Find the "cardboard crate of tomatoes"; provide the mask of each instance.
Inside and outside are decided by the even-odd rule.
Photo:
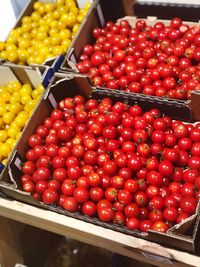
[[[198,105],[199,99],[199,62],[200,58],[199,37],[200,30],[199,23],[189,22],[182,21],[179,17],[171,20],[159,20],[155,17],[148,17],[145,19],[138,19],[135,17],[127,17],[123,7],[118,9],[122,4],[119,0],[116,5],[117,12],[113,14],[108,7],[105,1],[100,0],[95,2],[96,6],[91,10],[79,36],[71,49],[66,56],[61,66],[60,72],[70,71],[75,72],[79,72],[89,77],[94,85],[98,87],[108,88],[114,90],[119,90],[126,95],[134,94],[137,101],[141,104],[147,104],[159,108],[164,113],[176,118],[181,118],[188,121],[199,120],[200,117]]]
[[[4,61],[17,64],[30,65],[44,65],[52,67],[56,69],[58,66],[59,62],[66,53],[77,36],[82,24],[84,24],[85,18],[92,3],[90,0],[81,2],[73,0],[42,1],[30,0],[22,12],[14,28],[10,32],[5,42],[1,39],[0,46],[0,58],[4,63]],[[59,55],[60,57],[56,64],[54,61]]]
[[[119,92],[92,88],[86,77],[80,75],[62,74],[56,74],[25,128],[15,148],[8,163],[2,172],[0,184],[1,190],[6,196],[47,209],[124,233],[167,245],[173,247],[198,254],[199,250],[198,240],[199,234],[199,207],[198,203],[200,185],[199,181],[200,159],[200,129],[199,122],[195,125],[181,121],[173,120],[156,109],[143,110],[140,106],[135,104],[135,100],[130,98],[126,99]]]
[[[50,79],[53,74],[53,70],[44,66],[40,66],[33,68],[26,66],[19,66],[11,64],[0,65],[0,134],[0,173],[4,167],[9,159],[9,157],[23,131],[23,130],[26,125],[29,118],[32,114],[42,94]]]

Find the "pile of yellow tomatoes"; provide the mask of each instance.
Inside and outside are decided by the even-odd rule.
[[[21,26],[16,28],[11,31],[6,42],[0,41],[0,58],[10,62],[24,65],[27,64],[41,64],[46,60],[65,53],[69,47],[74,36],[75,36],[91,5],[89,1],[84,8],[78,8],[76,2],[73,0],[57,0],[56,3],[48,2],[43,3],[39,1],[35,2],[33,6],[34,10],[30,16],[24,16],[21,21]]]
[[[30,84],[26,84],[22,85],[19,81],[15,81],[7,84],[7,86],[0,86],[0,147],[0,160],[4,165],[7,159],[13,148],[17,140],[20,136],[23,129],[26,124],[28,119],[32,113],[44,89],[42,85],[39,85],[37,88],[33,89]]]

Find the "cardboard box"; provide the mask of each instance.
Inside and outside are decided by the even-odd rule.
[[[179,17],[184,20],[189,21],[199,21],[200,3],[196,4],[198,2],[192,3],[194,1],[175,1],[177,2],[171,1],[152,1],[136,0],[135,4],[134,5],[134,15],[142,18],[148,16],[156,16],[161,19],[171,19],[174,17]]]
[[[24,84],[30,84],[33,89],[38,87],[41,83],[45,89],[48,85],[54,73],[52,69],[44,66],[35,66],[34,68],[29,66],[20,66],[13,64],[7,63],[9,64],[0,65],[0,85],[3,86],[7,86],[7,84],[11,82],[18,81],[23,85]],[[7,160],[8,162],[9,160],[9,156]]]
[[[37,3],[37,0],[29,0],[23,9],[18,19],[13,28],[20,27],[21,25],[22,18],[25,16],[30,16],[34,10],[33,6],[36,1]],[[64,55],[62,55],[49,59],[45,60],[43,64],[41,64],[48,67],[52,67],[56,72],[58,70],[61,64],[64,59]],[[87,18],[88,17],[85,17],[76,35],[72,41],[70,46],[69,49],[73,46],[73,42],[78,38],[79,33]],[[85,0],[79,1],[81,0],[76,0],[77,4],[78,7],[81,8],[84,6],[83,3],[85,4],[88,2],[93,2],[93,0]],[[39,2],[55,2],[55,0],[39,0]],[[4,61],[0,59],[0,60],[1,65]],[[35,64],[30,65],[33,66],[35,66]],[[67,54],[67,51],[66,52]]]
[[[166,245],[167,246],[194,253],[199,253],[199,244],[198,240],[200,232],[199,229],[199,213],[200,209],[198,205],[197,212],[192,216],[179,225],[176,225],[166,233],[161,233],[153,231],[149,231],[148,233],[141,233],[138,231],[132,231],[124,227],[120,227],[119,225],[104,223],[97,219],[85,216],[77,212],[73,213],[64,210],[54,205],[51,206],[35,200],[27,193],[22,190],[20,182],[22,164],[25,160],[25,154],[28,149],[28,139],[35,131],[38,125],[42,123],[47,116],[49,116],[52,110],[57,107],[57,103],[65,97],[72,97],[78,94],[81,94],[88,97],[90,91],[92,98],[100,99],[111,95],[107,94],[108,90],[93,90],[87,78],[81,75],[72,76],[71,74],[66,75],[62,74],[56,74],[51,84],[46,90],[33,115],[30,119],[10,158],[8,163],[1,175],[0,186],[1,191],[8,197],[56,212],[88,222],[123,233]],[[124,99],[121,95],[117,94],[111,96],[114,101],[125,101],[131,105],[135,103],[130,99]]]
[[[76,66],[80,56],[83,48],[85,44],[93,43],[92,30],[96,27],[101,27],[105,25],[105,22],[110,20],[114,21],[118,20],[125,19],[132,25],[134,26],[138,18],[134,16],[126,16],[126,9],[121,0],[115,1],[115,5],[112,1],[107,2],[104,0],[96,0],[88,16],[86,21],[81,30],[77,39],[73,42],[73,46],[68,52],[61,66],[59,71],[63,73],[69,72],[78,73]],[[153,96],[149,96],[144,94],[138,93],[127,93],[123,91],[115,90],[111,90],[112,92],[117,91],[127,98],[132,97],[136,100],[135,101],[144,107],[156,107],[160,109],[162,113],[170,116],[175,119],[181,119],[187,121],[191,121],[200,120],[200,111],[198,103],[199,103],[200,99],[199,91],[193,91],[191,99],[187,101]],[[158,20],[157,17],[147,17],[145,20],[149,26],[150,25],[154,24],[158,21],[162,21],[166,25],[170,24],[170,20]],[[199,23],[191,22],[183,22],[190,25],[195,25],[199,26]],[[115,8],[115,13],[110,10],[114,4]],[[128,2],[123,2],[129,5],[131,4]]]

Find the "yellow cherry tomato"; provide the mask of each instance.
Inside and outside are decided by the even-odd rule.
[[[80,27],[80,25],[81,24],[78,23],[74,24],[74,25],[72,29],[73,33],[77,33]]]
[[[58,34],[58,29],[56,28],[51,28],[49,31],[49,36],[52,37]]]
[[[32,88],[30,84],[24,84],[19,91],[19,93],[21,96],[26,95],[31,95],[32,93]]]
[[[73,7],[71,8],[70,9],[70,14],[77,16],[79,12],[79,9],[77,7]]]
[[[34,21],[39,21],[39,20],[41,17],[39,12],[38,11],[34,11],[31,15],[31,19]]]
[[[71,43],[72,42],[68,39],[64,39],[61,44],[61,45],[64,49],[64,51],[67,51]]]
[[[37,11],[41,14],[40,15],[46,14],[45,13],[45,8],[43,3],[38,9]]]
[[[36,38],[38,38],[36,39],[41,41],[48,37],[47,33],[43,31],[38,31],[37,34]]]
[[[3,143],[0,147],[0,154],[3,158],[7,158],[11,151],[11,148],[9,144],[5,143]]]
[[[24,24],[28,23],[31,23],[32,21],[31,17],[29,16],[26,16],[22,17],[22,18],[21,22],[22,20],[22,24],[26,23]]]
[[[28,115],[29,115],[27,111],[23,110],[24,111],[19,112],[18,116],[22,117],[26,117],[28,120]]]
[[[33,60],[34,65],[35,64],[39,64],[39,65],[43,63],[45,58],[43,57],[45,56],[39,54],[35,56]]]
[[[37,37],[38,30],[36,29],[38,28],[33,28],[30,33],[32,38],[33,38],[33,39]],[[32,41],[32,40],[31,39],[31,41]]]
[[[51,21],[49,25],[50,28],[57,28],[58,24],[58,20],[55,19]]]
[[[8,52],[12,52],[17,50],[17,46],[13,44],[9,43],[6,43],[6,51]]]
[[[89,10],[92,4],[91,2],[88,2],[84,7],[85,10]]]
[[[7,51],[7,57],[8,61],[13,62],[11,63],[16,63],[18,59],[18,55],[17,51]]]
[[[5,48],[5,42],[1,41],[0,42],[0,51],[3,51]]]
[[[25,111],[29,111],[33,109],[34,109],[35,105],[36,107],[37,101],[38,100],[32,100],[27,103],[26,104],[24,108]]]
[[[52,48],[52,51],[55,56],[57,56],[63,54],[65,51],[63,47],[61,46],[56,46]]]
[[[13,121],[15,117],[13,113],[11,112],[8,112],[4,113],[2,117],[5,124],[11,124],[12,120]]]
[[[29,39],[26,39],[22,37],[18,40],[18,46],[21,48],[27,49],[30,45],[30,43]]]
[[[59,35],[58,34],[56,35],[51,37],[51,44],[54,46],[60,45],[61,43],[61,39]]]
[[[43,85],[41,83],[36,89],[39,91],[40,95],[43,93],[44,89]]]
[[[27,60],[29,54],[28,50],[23,48],[19,48],[18,51],[18,58],[20,62],[25,63]]]
[[[22,24],[21,28],[22,32],[22,33],[29,32],[33,29],[32,28],[31,23],[27,23],[25,24],[26,23]]]
[[[59,20],[58,23],[57,29],[60,31],[61,30],[66,29],[67,25],[67,23],[63,21]]]
[[[19,92],[15,92],[11,95],[10,99],[10,103],[19,103],[21,99],[20,94],[19,96]]]
[[[32,100],[31,96],[26,94],[24,95],[22,95],[21,98],[21,104],[25,105],[26,103]]]
[[[55,4],[48,2],[46,3],[44,3],[45,12],[48,13],[54,11],[55,7]]]
[[[49,47],[45,46],[43,46],[39,48],[39,54],[45,57],[46,57],[46,56],[50,51]]]
[[[48,37],[43,40],[43,44],[46,46],[50,46],[51,44],[51,39],[52,38]]]
[[[57,7],[53,12],[53,19],[59,19],[61,15],[60,11],[59,11]]]
[[[6,91],[4,91],[1,93],[0,102],[1,103],[8,103],[10,101],[10,97],[11,97],[10,93]]]
[[[20,38],[15,35],[12,35],[8,36],[8,37],[6,41],[7,44],[10,44],[17,45],[18,39],[18,38]],[[4,50],[5,48],[6,44],[5,46],[4,44]]]
[[[23,117],[25,118],[21,117],[18,116],[16,117],[14,122],[16,123],[17,127],[19,127],[21,129],[26,125],[27,119],[28,118]]]
[[[76,18],[78,23],[82,23],[83,19],[84,21],[85,15],[83,14],[78,14]]]
[[[16,139],[15,138],[11,138],[11,137],[7,139],[6,142],[6,143],[10,145],[11,149],[13,149],[16,143]]]
[[[8,87],[6,87],[8,92],[11,93],[13,93],[19,91],[22,85],[21,84],[19,81],[13,81],[15,82],[11,82],[6,86]]]
[[[41,95],[38,89],[34,89],[32,92],[32,95],[31,95],[33,99],[35,99],[39,96]]]
[[[66,0],[66,6],[70,9],[75,8],[76,7],[76,3],[72,0]]]
[[[9,105],[9,111],[15,114],[17,114],[21,111],[23,110],[23,106],[19,103],[13,103]]]
[[[32,21],[31,24],[32,30],[37,27],[38,27],[38,22],[36,21]]]
[[[20,132],[20,128],[17,126],[13,124],[11,125],[10,125],[7,131],[8,132],[8,136],[11,138],[16,138],[17,133]]]
[[[71,31],[68,29],[62,29],[59,33],[59,35],[62,40],[66,39],[70,39],[71,35]]]
[[[0,58],[4,60],[7,60],[7,51],[1,51],[0,54]]]

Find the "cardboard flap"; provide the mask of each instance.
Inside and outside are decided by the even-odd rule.
[[[19,179],[16,178],[20,176],[16,174],[19,173],[21,173],[23,163],[25,162],[25,159],[19,154],[17,150],[15,150],[9,163],[8,164],[8,172],[10,180],[13,185],[16,189],[19,188],[21,188],[21,184],[19,180]]]
[[[20,81],[19,80],[12,70],[9,68],[5,66],[2,66],[1,64],[0,69],[0,76],[1,80],[0,82],[2,86],[6,86],[9,82],[14,81],[12,82],[16,81]]]

